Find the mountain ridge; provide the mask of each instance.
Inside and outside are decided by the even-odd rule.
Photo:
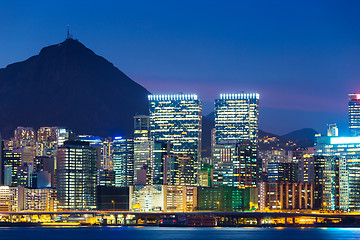
[[[0,110],[0,130],[3,136],[10,137],[17,126],[30,126],[36,128],[43,126],[65,126],[78,133],[103,136],[128,135],[133,133],[133,115],[138,114],[148,114],[148,103],[147,96],[150,92],[134,81],[103,57],[99,56],[77,40],[67,38],[64,42],[42,48],[39,54],[22,61],[10,64],[0,70]]]

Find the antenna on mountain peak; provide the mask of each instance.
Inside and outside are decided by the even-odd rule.
[[[67,38],[65,39],[71,39],[71,37],[69,29],[69,23],[67,26]]]

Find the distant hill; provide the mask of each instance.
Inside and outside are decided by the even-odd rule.
[[[317,134],[319,133],[315,130],[311,128],[305,128],[303,129],[297,130],[284,135],[281,137],[294,141],[298,146],[305,147],[310,147],[314,145],[315,138],[315,134]]]
[[[259,130],[258,138],[259,140],[259,150],[292,150],[298,146],[296,142],[292,140],[290,140],[278,135],[266,132]]]
[[[37,128],[41,126],[65,126],[78,133],[104,136],[125,135],[133,133],[133,115],[138,114],[148,114],[148,103],[147,96],[149,92],[143,87],[132,80],[103,57],[97,55],[77,40],[68,39],[61,43],[43,48],[38,55],[31,57],[25,61],[12,64],[0,70],[0,130],[3,136],[8,137],[13,136],[13,130],[18,126],[27,126]]]

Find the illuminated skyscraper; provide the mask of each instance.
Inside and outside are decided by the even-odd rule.
[[[134,183],[137,184],[143,185],[151,183],[151,152],[150,129],[150,120],[149,116],[145,116],[141,115],[142,116],[135,116],[134,119]]]
[[[115,173],[115,187],[123,187],[130,186],[134,185],[134,142],[132,138],[115,137],[113,144],[113,169]]]
[[[259,94],[255,93],[242,93],[238,94],[220,94],[220,99],[215,99],[215,135],[216,143],[220,143],[220,141],[236,140],[247,139],[256,144],[258,140],[258,119],[259,111],[258,113],[259,101]]]
[[[187,185],[196,184],[200,164],[201,144],[201,131],[202,109],[202,105],[196,94],[176,94],[174,95],[149,95],[150,109],[150,126],[151,140],[159,142],[171,142],[173,150],[173,154],[178,155],[186,155],[191,157],[191,160],[187,163],[189,168],[186,172],[191,175],[184,178],[191,179],[191,182]]]
[[[95,148],[91,147],[88,142],[74,141],[66,141],[57,151],[57,155],[58,159],[57,164],[57,184],[59,207],[64,210],[91,210],[96,208],[96,196],[95,189],[97,181],[97,157]]]
[[[239,187],[256,187],[257,181],[261,174],[261,161],[258,161],[257,156],[258,128],[258,116],[259,94],[255,93],[242,93],[238,94],[221,94],[219,99],[215,99],[215,145],[213,146],[214,170],[214,185],[219,185]]]
[[[349,94],[349,132],[351,136],[360,136],[360,94]]]

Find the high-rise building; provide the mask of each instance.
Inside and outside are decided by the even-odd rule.
[[[171,142],[174,155],[186,155],[192,157],[188,166],[194,170],[186,171],[192,176],[188,176],[187,179],[191,179],[190,185],[196,184],[197,182],[199,167],[200,169],[201,149],[202,103],[195,94],[176,94],[172,95],[149,95],[148,97],[150,105],[150,135],[152,141],[163,142]]]
[[[240,140],[226,141],[222,140],[220,144],[216,144],[214,148],[214,160],[213,158],[214,168],[213,172],[214,176],[214,186],[228,186],[245,188],[246,187],[256,187],[258,178],[260,171],[258,166],[259,162],[257,158],[257,146],[249,140]]]
[[[140,185],[151,184],[151,177],[152,173],[151,164],[151,152],[150,129],[150,116],[139,115],[134,117],[134,183]]]
[[[90,146],[88,142],[74,141],[66,141],[57,151],[57,184],[59,208],[63,210],[90,210],[96,208],[96,197],[95,189],[97,181],[97,166],[96,150]]]
[[[113,169],[115,173],[115,187],[125,187],[134,185],[134,142],[132,138],[115,137],[113,144]]]
[[[216,143],[219,143],[223,140],[227,141],[230,140],[238,140],[247,139],[257,145],[258,137],[259,94],[257,93],[241,93],[239,94],[220,94],[220,99],[215,99],[215,135]]]
[[[335,210],[348,210],[348,189],[348,182],[347,177],[348,175],[345,167],[346,161],[344,157],[324,156],[314,156],[314,209]]]
[[[256,187],[257,182],[261,172],[261,163],[257,158],[258,126],[258,120],[259,94],[255,93],[242,93],[238,94],[220,94],[220,99],[215,99],[215,145],[213,146],[214,184],[219,186],[250,187]]]
[[[360,94],[349,94],[349,105],[348,103],[349,109],[349,130],[350,136],[360,136]]]
[[[360,169],[360,137],[334,137],[317,135],[315,143],[316,152],[318,155],[335,157],[339,158],[339,186],[340,201],[339,205],[341,210],[346,210],[349,208],[353,210],[360,209],[360,177],[359,173]]]

